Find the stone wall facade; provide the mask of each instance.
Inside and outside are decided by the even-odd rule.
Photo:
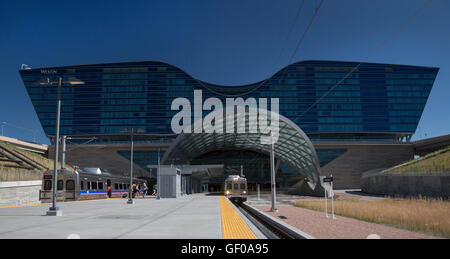
[[[33,181],[42,180],[43,174],[44,172],[40,171],[23,169],[15,168],[0,168],[0,182],[21,181]]]
[[[41,189],[42,182],[40,179],[36,181],[18,181],[0,182],[0,207],[5,206],[27,205],[32,204],[36,204],[40,203],[39,198],[39,193]]]
[[[334,189],[361,189],[361,177],[363,173],[376,169],[384,169],[392,167],[410,160],[414,158],[414,152],[412,144],[402,144],[398,143],[394,144],[372,143],[363,143],[359,144],[345,143],[326,144],[318,143],[314,143],[316,149],[348,149],[345,153],[320,169],[324,176],[329,176],[332,174],[334,178]]]
[[[447,199],[450,197],[450,173],[422,174],[389,174],[373,173],[375,174],[364,175],[361,179],[362,191],[366,193],[386,195],[394,197],[398,196],[413,197],[419,196],[428,197],[437,197]]]

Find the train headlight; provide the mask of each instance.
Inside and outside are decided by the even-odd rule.
[[[230,193],[230,191],[226,191],[226,194],[229,195]]]
[[[243,194],[246,194],[246,191],[243,191]]]

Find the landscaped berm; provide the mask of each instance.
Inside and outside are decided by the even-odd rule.
[[[0,207],[5,206],[27,205],[40,203],[39,197],[42,183],[42,178],[45,171],[54,167],[54,160],[46,158],[43,154],[28,151],[13,144],[1,141],[0,142]],[[66,166],[70,170],[74,169],[71,166]]]
[[[363,176],[361,180],[363,192],[386,195],[386,199],[360,200],[353,200],[345,197],[339,198],[335,201],[335,213],[339,215],[369,222],[383,224],[418,232],[426,233],[441,237],[450,238],[450,202],[448,198],[450,190],[450,147],[446,148],[423,157],[397,166],[390,169]],[[311,200],[298,201],[296,206],[319,211],[325,210],[323,201]],[[392,197],[405,197],[403,198],[390,198]],[[329,204],[329,208],[331,212],[331,204]]]
[[[46,158],[44,155],[21,149],[10,143],[0,141],[0,182],[21,181],[42,180],[42,175],[48,168],[53,169],[54,165],[54,160]],[[69,170],[73,170],[72,166],[65,165]],[[58,163],[60,168],[61,164],[62,163]]]
[[[406,173],[410,174],[417,173],[421,174],[424,173],[437,173],[435,174],[450,172],[450,146],[443,149],[427,155],[418,159],[413,160],[387,170],[383,171],[384,174],[399,174]]]
[[[391,198],[372,200],[361,200],[337,199],[335,202],[335,213],[338,215],[374,223],[383,224],[413,231],[431,234],[439,237],[450,238],[450,222],[449,218],[450,212],[450,202],[442,199],[423,198],[400,199],[395,199]],[[307,200],[299,201],[295,206],[320,211],[324,211],[324,202],[321,200]],[[331,213],[331,206],[329,203],[329,210]]]
[[[443,149],[425,156],[394,167],[389,169],[373,173],[373,172],[363,174],[361,181],[362,190],[366,193],[377,194],[395,197],[426,197],[441,198],[448,201],[450,194],[450,146]]]

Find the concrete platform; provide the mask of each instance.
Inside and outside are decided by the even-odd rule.
[[[193,195],[176,199],[166,199],[156,200],[155,198],[135,199],[135,204],[129,206],[126,199],[116,199],[62,203],[57,203],[63,212],[63,217],[44,216],[50,205],[45,205],[5,208],[0,208],[0,239],[11,238],[34,238],[38,239],[45,238],[54,238],[61,239],[78,237],[82,238],[133,239],[147,238],[154,239],[222,239],[221,213],[219,196]]]

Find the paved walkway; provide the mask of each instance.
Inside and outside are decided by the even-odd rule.
[[[335,190],[336,198],[342,199],[361,200],[365,200],[369,201],[374,200],[381,200],[386,198],[382,195],[377,195],[367,194],[360,191],[362,190]],[[285,194],[277,194],[277,204],[289,204],[293,205],[300,201],[305,200],[323,200],[323,197],[302,196]],[[253,193],[248,196],[248,203],[256,205],[265,205],[271,203],[271,193],[261,193],[259,201],[257,196]]]
[[[379,236],[382,239],[433,239],[438,238],[428,235],[409,231],[383,225],[366,222],[344,217],[338,215],[335,220],[325,218],[324,212],[319,212],[293,206],[289,205],[284,205],[278,206],[278,212],[274,213],[270,212],[270,206],[252,205],[256,208],[285,222],[290,225],[319,239],[365,239],[370,235],[374,234]]]
[[[135,239],[139,238],[162,239],[222,239],[222,234],[220,204],[218,196],[209,196],[193,195],[177,199],[167,199],[157,200],[153,198],[135,199],[135,205],[127,205],[125,199],[117,199],[64,203],[57,204],[63,211],[63,217],[54,217],[44,216],[49,206],[45,205],[8,208],[0,208],[0,238],[54,238],[63,239],[70,237],[114,239],[118,238]]]

